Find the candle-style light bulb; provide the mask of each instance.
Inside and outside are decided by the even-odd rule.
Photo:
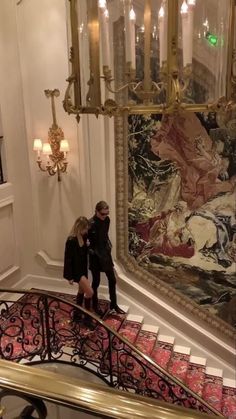
[[[107,67],[109,68],[111,67],[110,56],[110,49],[109,28],[109,14],[108,10],[106,6],[106,2],[103,2],[99,12],[99,17],[101,42],[102,50],[102,61],[103,67]]]
[[[52,153],[51,146],[48,142],[43,144],[43,148],[42,151],[44,155],[48,155]]]
[[[106,0],[99,0],[98,4],[99,8],[104,9],[106,9],[107,4],[106,6]]]
[[[188,13],[188,3],[187,5],[186,0],[184,0],[181,7],[181,14],[183,15]]]
[[[62,141],[61,139],[60,146],[60,151],[64,153],[64,157],[66,158],[67,152],[69,152],[70,151],[69,144],[67,139],[63,139]]]
[[[48,143],[44,143],[43,146],[42,152],[45,156],[46,155],[47,160],[49,163],[49,155],[52,154],[51,145],[47,142]]]
[[[129,13],[129,18],[131,21],[135,21],[136,19],[136,15],[134,11],[133,6],[132,6]]]
[[[162,5],[160,9],[159,8],[159,13],[158,14],[159,18],[163,18],[165,15],[164,7]]]
[[[41,151],[43,146],[42,143],[41,139],[34,139],[33,148],[34,151]]]
[[[209,23],[207,18],[206,18],[203,24],[203,26],[205,26],[208,31],[209,29]]]
[[[41,139],[34,139],[33,148],[34,151],[37,151],[37,155],[39,161],[40,159],[40,154],[42,150],[43,146]]]
[[[195,0],[188,0],[188,3],[184,0],[181,7],[182,27],[182,43],[183,65],[185,69],[188,65],[189,69],[192,64],[193,52],[193,45],[194,23],[194,12]]]
[[[82,34],[83,33],[84,25],[82,22],[81,25],[79,27],[79,33]]]

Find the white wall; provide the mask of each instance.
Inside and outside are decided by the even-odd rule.
[[[32,264],[33,249],[31,232],[34,226],[31,193],[31,184],[24,118],[24,112],[21,81],[21,76],[19,68],[19,56],[18,52],[15,14],[13,2],[1,1],[0,23],[0,97],[5,150],[7,165],[7,178],[10,184],[0,186],[0,212],[1,216],[0,227],[3,248],[5,256],[7,255],[7,259],[1,255],[0,262],[0,279],[7,279],[7,284],[12,284],[13,276],[20,277],[19,265],[23,275],[31,268]]]
[[[96,201],[104,199],[111,203],[111,214],[114,222],[114,154],[112,122],[102,118],[97,119],[93,116],[82,116],[79,126],[74,117],[67,115],[62,106],[62,102],[67,84],[65,79],[69,76],[66,11],[68,0],[23,0],[18,7],[15,0],[0,0],[0,45],[1,51],[0,80],[0,101],[2,109],[2,119],[7,165],[7,179],[12,185],[9,193],[12,197],[11,209],[4,209],[0,220],[7,216],[11,218],[12,227],[8,226],[2,232],[8,235],[7,249],[10,255],[10,241],[19,260],[20,273],[13,279],[17,279],[30,273],[52,277],[61,276],[64,245],[65,240],[75,218],[80,215],[92,216]],[[62,182],[58,182],[56,177],[50,177],[39,170],[35,162],[36,157],[32,149],[33,138],[47,139],[48,130],[52,123],[50,100],[45,97],[44,90],[58,88],[62,94],[56,100],[57,122],[70,142],[68,173],[62,175]],[[0,278],[8,285],[5,262],[0,261]],[[114,224],[111,229],[111,235],[114,236]],[[15,235],[13,240],[13,224],[15,228]],[[12,267],[16,263],[15,259],[11,263]],[[0,202],[2,185],[0,185]],[[112,174],[107,174],[112,168]],[[105,130],[108,134],[105,139]]]

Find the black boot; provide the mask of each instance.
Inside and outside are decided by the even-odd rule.
[[[76,309],[74,309],[73,316],[73,321],[75,322],[79,322],[83,319],[82,318],[83,313],[80,311]],[[76,304],[82,306],[84,298],[84,293],[78,293],[76,297]]]
[[[97,316],[102,318],[104,314],[102,310],[99,308],[98,304],[98,300],[97,289],[95,289],[94,292],[92,299],[92,304],[94,312],[98,315]]]
[[[92,319],[89,315],[85,314],[84,321],[85,326],[89,329],[91,330],[95,329],[94,328],[93,324]],[[85,303],[85,306],[86,310],[90,311],[91,307],[91,298],[86,298],[84,299]]]

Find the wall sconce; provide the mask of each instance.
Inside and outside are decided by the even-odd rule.
[[[41,139],[34,139],[33,150],[37,152],[37,159],[36,161],[41,171],[47,172],[51,176],[57,174],[58,181],[61,181],[61,173],[65,173],[67,168],[68,163],[67,158],[67,153],[69,150],[69,145],[68,141],[64,138],[64,134],[62,129],[58,126],[56,118],[55,103],[55,97],[60,96],[60,92],[57,88],[53,90],[46,90],[44,91],[47,98],[51,98],[51,105],[53,122],[48,132],[48,142],[43,143]],[[42,159],[41,152],[43,156],[46,156],[45,160]]]

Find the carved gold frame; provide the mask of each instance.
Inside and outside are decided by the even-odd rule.
[[[148,287],[152,290],[155,289],[160,296],[164,297],[171,304],[176,303],[179,308],[190,314],[207,324],[211,329],[224,337],[230,342],[235,343],[236,333],[235,328],[222,320],[217,316],[212,314],[176,290],[153,274],[149,272],[142,267],[138,265],[137,261],[129,254],[128,245],[128,145],[127,141],[128,127],[127,119],[128,113],[123,117],[115,117],[115,132],[116,178],[116,221],[117,259],[128,272],[140,283]]]

